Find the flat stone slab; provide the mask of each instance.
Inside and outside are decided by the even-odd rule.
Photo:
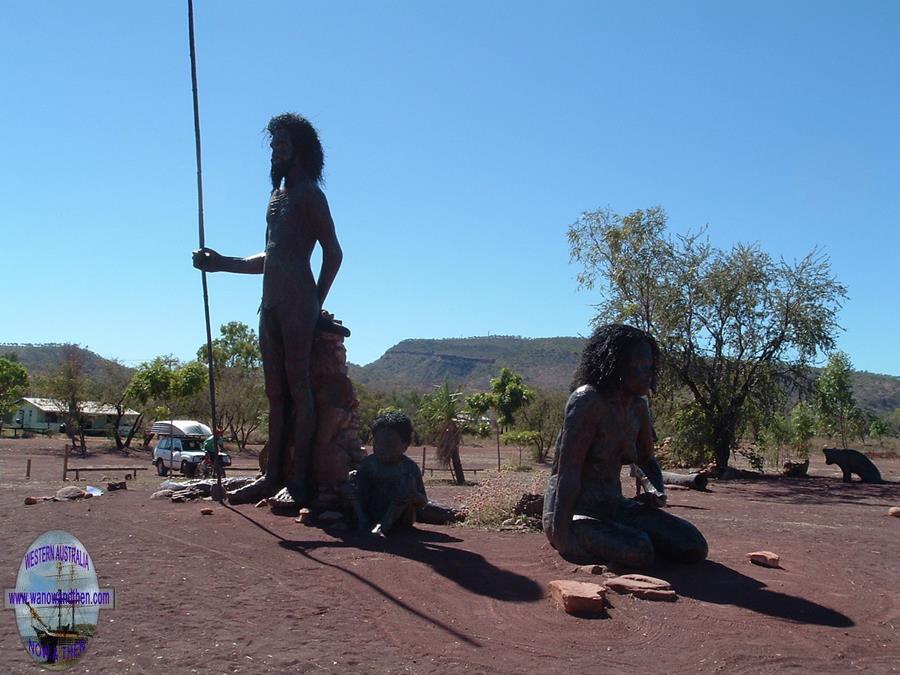
[[[660,601],[673,601],[677,600],[677,595],[669,583],[664,580],[640,574],[628,574],[605,580],[605,584],[608,588],[620,594],[629,594],[637,598]]]
[[[771,568],[780,568],[780,558],[778,554],[768,551],[755,551],[747,554],[747,557],[751,563]]]
[[[554,580],[549,583],[550,594],[557,607],[569,614],[597,614],[605,611],[607,589],[602,585],[594,583],[568,580]]]

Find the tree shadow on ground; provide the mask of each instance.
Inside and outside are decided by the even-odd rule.
[[[769,590],[763,582],[745,575],[717,562],[708,560],[694,565],[662,565],[654,571],[670,582],[679,595],[710,603],[734,605],[765,615],[800,623],[842,628],[856,625],[849,617],[837,611],[803,598]]]
[[[842,504],[856,504],[868,506],[892,506],[900,496],[900,484],[896,483],[873,484],[860,482],[844,483],[840,479],[820,476],[812,476],[804,478],[782,478],[753,481],[753,495],[748,497],[748,501],[762,501],[801,505]],[[738,481],[728,481],[733,484]]]

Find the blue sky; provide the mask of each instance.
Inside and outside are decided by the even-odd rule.
[[[621,213],[658,204],[667,209],[674,232],[706,225],[714,245],[756,241],[775,258],[798,259],[817,246],[830,255],[835,275],[849,287],[839,343],[859,369],[900,375],[898,280],[900,189],[900,2],[242,2],[197,0],[195,8],[202,125],[207,244],[227,254],[251,254],[263,248],[269,148],[261,131],[269,117],[289,109],[306,115],[318,126],[326,151],[326,190],[346,257],[326,305],[350,326],[349,360],[367,364],[403,338],[508,334],[532,337],[587,334],[596,296],[577,290],[564,232],[582,211],[608,206]],[[190,359],[205,338],[199,274],[189,265],[197,240],[196,187],[185,2],[25,2],[6,0],[1,13],[0,227],[4,305],[0,342],[76,342],[132,365],[164,353]],[[233,319],[255,325],[261,285],[260,277],[212,275],[209,288],[214,327]]]

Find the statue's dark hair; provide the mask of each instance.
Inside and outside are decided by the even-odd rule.
[[[601,391],[608,392],[617,388],[621,383],[625,362],[632,349],[643,341],[650,345],[653,356],[653,385],[655,389],[659,365],[659,348],[655,340],[649,333],[631,326],[619,324],[610,324],[597,327],[589,338],[582,354],[580,363],[575,373],[571,388],[574,390],[583,385],[588,384]]]
[[[271,138],[277,130],[285,130],[289,133],[294,149],[305,172],[310,179],[317,183],[321,182],[324,164],[324,154],[317,130],[307,119],[294,113],[283,113],[272,118],[267,125],[266,130]]]
[[[396,412],[391,412],[378,416],[372,423],[370,427],[373,435],[381,428],[392,429],[397,432],[403,442],[408,445],[412,439],[413,426],[409,417],[402,413]]]

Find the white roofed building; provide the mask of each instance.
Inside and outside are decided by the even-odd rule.
[[[17,401],[11,413],[7,418],[7,423],[12,427],[25,430],[41,432],[47,431],[58,432],[60,424],[65,421],[66,407],[62,402],[52,398],[26,397]],[[82,403],[81,410],[82,425],[86,432],[101,433],[112,430],[112,425],[116,422],[117,413],[115,407],[109,404],[87,401]],[[140,414],[136,411],[127,407],[119,424],[121,432],[127,433]]]

